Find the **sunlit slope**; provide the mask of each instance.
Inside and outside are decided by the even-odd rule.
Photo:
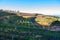
[[[35,21],[39,24],[46,26],[49,26],[52,22],[57,20],[60,21],[60,18],[55,16],[51,16],[45,15],[40,15],[36,16],[36,17]]]

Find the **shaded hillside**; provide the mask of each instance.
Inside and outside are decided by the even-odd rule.
[[[35,16],[35,14],[31,14],[25,13],[27,14],[23,13],[16,13],[5,11],[1,11],[0,9],[0,15],[1,13],[0,18],[0,26],[4,28],[5,27],[11,27],[9,26],[14,27],[14,30],[17,29],[15,27],[23,27],[30,28],[34,27],[32,28],[38,28],[31,22],[35,20],[30,21],[30,17],[26,18],[22,17],[25,16],[31,16],[31,17]],[[19,14],[21,16],[16,15]]]
[[[60,21],[57,20],[57,21],[52,22],[50,25],[50,30],[53,31],[60,31]]]

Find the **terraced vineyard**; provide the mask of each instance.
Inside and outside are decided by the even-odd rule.
[[[43,27],[42,26],[37,24],[35,21],[35,17],[25,18],[21,17],[23,16],[12,15],[8,14],[10,15],[6,15],[4,14],[1,19],[1,16],[0,19],[0,40],[60,40],[60,32],[59,31],[55,32],[49,31],[47,29],[43,29]],[[0,14],[2,15],[1,12]]]

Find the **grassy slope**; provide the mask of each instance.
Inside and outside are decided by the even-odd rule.
[[[3,18],[3,20],[2,21],[0,21],[0,30],[4,30],[5,31],[8,32],[8,31],[17,31],[18,30],[19,32],[28,32],[28,28],[33,28],[33,29],[36,29],[36,27],[32,23],[30,23],[28,19],[24,18],[20,15],[19,17],[18,15],[14,14],[14,15],[12,15],[8,13],[2,12],[2,14],[0,13],[1,15],[0,16],[4,17],[3,16],[6,16],[6,18]],[[56,20],[56,17],[44,16],[43,17],[39,15],[36,18],[35,20],[37,21],[40,22],[39,24],[44,25],[46,21],[47,24],[53,21]],[[59,33],[56,33],[54,32],[53,34],[52,32],[49,31],[43,32],[41,30],[40,32],[36,32],[33,30],[31,31],[32,33],[36,33],[36,34],[44,34],[44,35],[49,35],[49,36],[56,36],[56,37],[60,37],[60,34]],[[29,24],[27,25],[27,24]],[[27,27],[27,26],[29,26]],[[8,17],[9,16],[9,17]],[[41,17],[41,18],[40,17]],[[20,29],[19,29],[20,28]],[[38,28],[37,28],[38,29]],[[43,30],[43,29],[42,29]]]
[[[43,15],[38,15],[35,20],[36,22],[42,25],[46,25],[49,26],[52,22],[57,20],[57,18],[60,22],[60,18],[56,17],[57,16],[53,16]]]

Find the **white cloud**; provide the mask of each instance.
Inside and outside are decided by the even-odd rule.
[[[32,8],[34,7],[30,8],[26,8],[28,7],[24,8],[20,7],[21,8],[17,7],[19,8],[15,7],[8,7],[10,8],[6,7],[0,7],[0,8],[10,10],[18,10],[22,12],[33,13],[40,13],[48,15],[60,15],[60,8],[58,7],[47,7],[43,8],[45,7],[41,7],[39,8],[40,7],[36,8]]]
[[[26,9],[21,9],[20,11],[33,13],[40,13],[48,15],[60,15],[60,8],[30,8]]]

